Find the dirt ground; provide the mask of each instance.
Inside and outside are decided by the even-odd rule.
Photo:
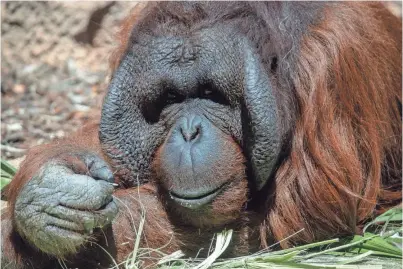
[[[13,2],[1,2],[1,34],[1,59],[1,156],[17,164],[28,148],[66,135],[78,129],[97,113],[102,101],[102,97],[108,82],[108,60],[111,50],[116,46],[115,35],[122,20],[136,4],[136,2],[109,2],[105,1],[83,2]]]
[[[108,56],[115,45],[114,33],[117,31],[119,23],[136,3],[132,2],[14,2],[1,2],[2,61],[1,66],[1,156],[17,165],[28,148],[66,135],[78,129],[98,112],[108,80]],[[394,14],[401,17],[401,2],[387,2],[386,4]]]

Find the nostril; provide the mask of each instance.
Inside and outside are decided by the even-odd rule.
[[[190,142],[194,140],[199,136],[200,132],[200,126],[193,126],[190,128],[181,128],[181,133],[183,137],[186,142]]]
[[[193,133],[191,137],[191,141],[192,140],[196,139],[200,132],[200,127],[198,126],[194,128],[196,128],[196,129]]]

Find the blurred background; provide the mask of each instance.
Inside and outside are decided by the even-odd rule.
[[[8,160],[17,159],[23,156],[28,148],[68,134],[80,128],[97,110],[102,102],[102,96],[108,80],[108,62],[111,51],[115,45],[115,35],[122,20],[136,4],[136,2],[81,1],[57,2],[29,2],[11,1],[1,3],[1,104],[1,157]]]
[[[68,2],[11,2],[1,2],[1,148],[1,156],[17,166],[28,148],[68,134],[78,129],[96,113],[100,106],[108,78],[108,58],[115,45],[115,34],[121,21],[137,3],[135,2],[109,2],[105,1],[87,2],[74,1]],[[384,2],[396,16],[401,16],[401,2]]]

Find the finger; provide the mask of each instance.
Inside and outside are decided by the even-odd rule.
[[[96,211],[86,211],[78,210],[66,207],[62,205],[46,209],[45,212],[50,215],[51,218],[59,221],[61,225],[59,226],[68,228],[71,227],[78,231],[84,231],[88,233],[92,233],[93,228],[101,228],[110,223],[115,217],[118,211],[118,209],[114,201],[112,201],[106,205],[103,209]],[[77,225],[73,227],[69,223],[73,223]]]
[[[30,219],[21,220],[21,218],[17,218],[17,222],[19,219],[19,232],[22,232],[25,238],[31,243],[42,251],[49,254],[55,255],[60,257],[68,253],[75,253],[75,249],[85,242],[87,235],[83,234],[82,229],[79,224],[68,221],[37,211]]]
[[[95,217],[91,212],[87,211],[78,210],[66,207],[61,205],[43,210],[48,214],[50,219],[56,224],[60,223],[60,227],[68,228],[73,227],[70,229],[77,231],[81,231],[85,232],[92,233],[92,231],[95,227]],[[72,222],[75,226],[68,224]]]
[[[59,198],[60,203],[66,206],[83,210],[97,210],[102,207],[108,203],[112,200],[112,195],[114,188],[111,184],[105,181],[96,180],[91,177],[84,175],[79,175],[75,174],[73,175],[65,175],[59,178],[60,183],[56,188],[57,191],[59,191]]]
[[[54,255],[58,257],[62,257],[67,254],[71,254],[76,253],[78,248],[84,244],[88,237],[88,236],[74,231],[62,228],[56,225],[47,225],[35,238],[35,245],[41,250],[46,253]]]
[[[94,178],[95,179],[102,180],[114,183],[114,178],[113,174],[108,165],[100,156],[93,154],[88,154],[84,156],[84,161],[87,166],[89,170],[90,176]]]
[[[112,221],[116,216],[119,210],[117,205],[115,201],[113,199],[113,201],[107,204],[103,209],[93,212],[95,217],[95,227],[97,227],[101,228],[111,223]]]
[[[66,220],[66,219],[61,218],[50,215],[49,215],[47,216],[46,217],[46,225],[49,226],[55,226],[61,228],[66,228],[64,229],[80,232],[85,231],[84,226],[79,224],[79,223]]]

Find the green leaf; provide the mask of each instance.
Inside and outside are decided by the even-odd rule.
[[[389,237],[384,239],[386,240],[386,241],[391,244],[394,243],[401,245],[403,244],[403,241],[401,237]]]
[[[17,170],[17,169],[6,161],[5,160],[1,160],[1,171],[3,175],[4,172],[8,174],[12,177],[16,174]]]
[[[353,257],[338,263],[339,264],[347,264],[359,262],[366,258],[367,257],[373,254],[375,252],[371,251],[368,251],[364,253]]]
[[[339,242],[339,240],[340,239],[337,238],[333,239],[317,242],[299,246],[287,249],[276,251],[270,252],[273,254],[282,254],[299,250],[306,250],[323,246],[328,245]]]
[[[354,248],[350,250],[350,253],[357,254],[362,254],[368,252],[372,252],[372,256],[388,257],[391,258],[401,259],[401,255],[391,254],[391,253],[375,251],[361,248]]]
[[[0,180],[0,188],[1,190],[11,182],[11,178],[3,177],[1,177]]]
[[[402,220],[403,215],[402,214],[402,208],[400,207],[396,207],[390,209],[384,213],[380,215],[373,220],[373,222],[380,222],[393,221],[397,221],[401,222]]]
[[[1,191],[3,188],[9,184],[16,173],[16,168],[14,167],[6,161],[5,160],[1,160],[1,165],[0,184]]]
[[[288,261],[290,260],[300,253],[300,251],[293,251],[295,252],[290,252],[286,254],[280,255],[269,255],[260,257],[255,260],[258,261],[260,260],[266,262],[272,262],[276,263]]]
[[[387,227],[390,222],[397,222],[401,224],[403,220],[403,212],[401,207],[396,207],[390,209],[384,213],[380,215],[373,220],[367,224],[365,226],[363,231],[365,232],[369,226],[370,227],[372,225],[381,223],[385,223],[383,231],[385,231]]]
[[[364,236],[355,235],[351,243],[356,243],[361,241],[361,243],[353,246],[350,251],[358,253],[363,253],[369,250],[374,251],[374,255],[393,257],[398,258],[402,258],[402,250],[399,248],[389,243],[386,238],[382,238],[381,236],[370,233],[365,233]]]
[[[1,177],[12,179],[13,177],[13,176],[6,172],[2,170],[1,171]]]

